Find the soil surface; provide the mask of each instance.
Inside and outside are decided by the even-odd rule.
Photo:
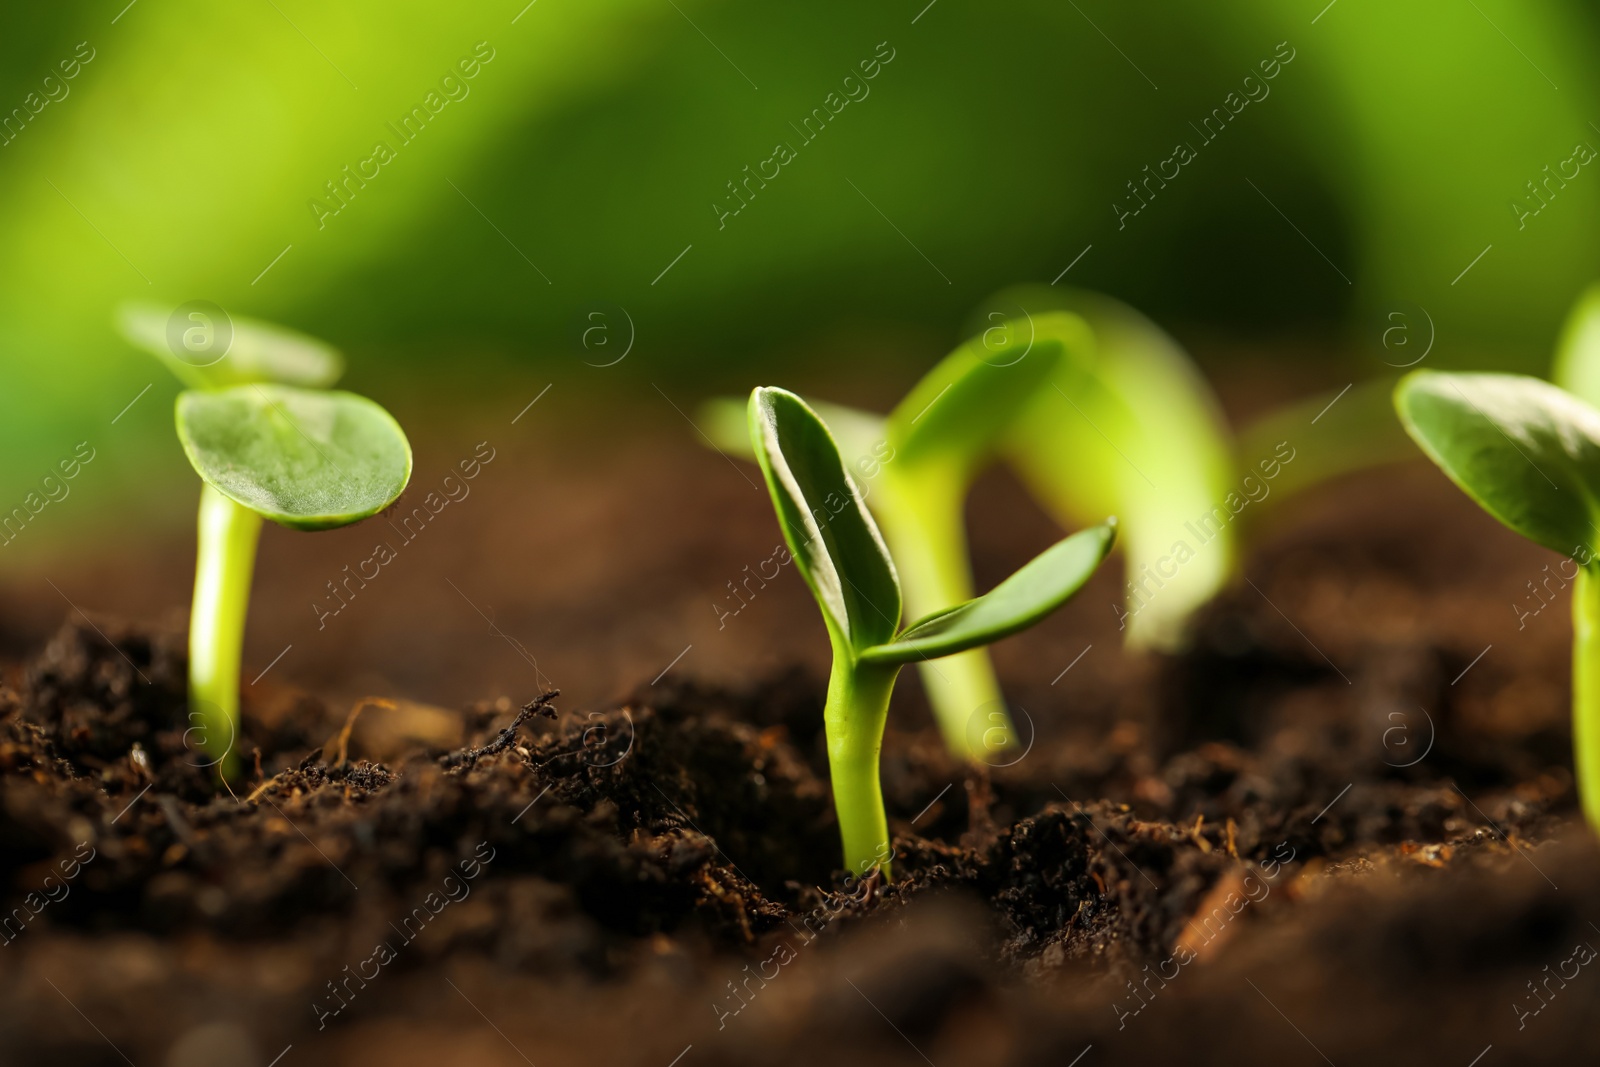
[[[654,673],[635,669],[636,691],[622,701],[550,696],[544,670],[533,666],[499,696],[451,710],[379,690],[370,701],[315,684],[315,669],[247,684],[233,793],[217,792],[184,709],[185,641],[179,623],[158,611],[74,611],[42,642],[14,621],[0,690],[0,1062],[139,1066],[785,1064],[844,1060],[963,1067],[970,1064],[1588,1063],[1600,1052],[1600,853],[1576,816],[1568,731],[1567,599],[1528,600],[1550,557],[1481,517],[1431,470],[1407,467],[1359,477],[1293,508],[1259,529],[1243,580],[1197,619],[1196,643],[1180,657],[1124,654],[1110,609],[1114,569],[1040,629],[996,650],[1001,674],[1019,708],[1028,750],[1006,766],[954,764],[942,751],[912,676],[897,693],[882,758],[896,877],[851,882],[839,870],[820,719],[824,679],[800,582],[789,574],[744,610],[746,636],[795,631],[755,667],[728,653]],[[666,552],[704,515],[692,501],[725,506],[751,542],[683,568],[697,604],[774,535],[721,459],[674,452],[619,461],[623,480],[652,478],[690,504],[654,532]],[[1012,482],[985,480],[974,503],[974,551],[980,584],[993,582],[1052,536]],[[648,600],[620,573],[576,613],[585,643],[590,620]]]

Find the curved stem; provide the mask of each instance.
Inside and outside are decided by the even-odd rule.
[[[1582,809],[1592,830],[1600,834],[1600,573],[1587,566],[1580,569],[1575,584],[1573,598],[1573,740],[1575,775]]]
[[[902,584],[907,622],[973,598],[963,506],[967,480],[938,471],[928,477],[894,480],[883,487],[881,498],[874,502]],[[917,664],[924,689],[949,751],[966,759],[981,759],[1011,745],[1015,735],[989,655],[982,648]]]
[[[843,843],[845,863],[852,875],[860,877],[874,866],[881,866],[886,878],[890,875],[890,841],[880,783],[880,755],[889,699],[899,668],[853,663],[850,656],[839,654],[837,648],[824,713],[832,790]]]
[[[257,543],[262,522],[260,515],[236,503],[206,483],[202,490],[199,510],[197,564],[189,635],[189,697],[191,729],[212,761],[227,778],[237,760],[233,752],[239,728],[239,678],[243,636]]]

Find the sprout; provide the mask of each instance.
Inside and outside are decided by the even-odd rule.
[[[757,388],[751,395],[748,412],[749,432],[791,555],[820,606],[833,650],[833,663],[824,715],[832,784],[847,868],[860,875],[876,864],[889,871],[889,835],[879,782],[879,755],[890,695],[900,668],[908,663],[952,655],[984,646],[1039,622],[1079,590],[1106,555],[1114,538],[1114,519],[1075,534],[1045,551],[986,595],[936,611],[901,630],[902,591],[895,565],[827,426],[798,396],[778,388]]]
[[[120,308],[116,323],[127,340],[157,357],[187,387],[206,390],[251,382],[272,382],[316,388],[331,387],[344,372],[341,354],[319,340],[283,327],[247,318],[233,318],[213,304],[199,301],[184,305],[171,313],[156,305],[129,302]]]
[[[1415,371],[1401,380],[1393,399],[1405,430],[1454,483],[1501,523],[1538,544],[1573,558],[1578,565],[1573,592],[1573,743],[1577,782],[1582,806],[1591,827],[1600,832],[1600,561],[1595,553],[1600,537],[1593,520],[1600,514],[1600,409],[1552,384],[1522,375]]]
[[[187,328],[208,331],[203,343],[170,342],[166,318],[151,308],[125,308],[120,323],[129,339],[155,353],[189,386],[176,401],[176,429],[184,452],[203,481],[199,511],[196,577],[190,624],[189,661],[189,712],[203,746],[226,778],[233,770],[232,748],[239,724],[239,674],[243,635],[257,543],[263,518],[300,530],[325,530],[351,524],[379,512],[397,499],[409,480],[412,458],[409,443],[395,419],[375,402],[351,393],[303,386],[332,384],[343,366],[336,352],[307,337],[264,324],[246,323],[236,328],[197,311],[207,321]]]
[[[1389,414],[1390,381],[1368,383],[1273,412],[1233,439],[1208,384],[1178,343],[1137,310],[1103,295],[1061,288],[1023,287],[999,295],[974,321],[972,338],[928,373],[888,418],[846,407],[810,401],[834,431],[853,470],[868,484],[865,494],[900,567],[908,610],[919,614],[960,603],[972,595],[962,510],[971,483],[996,458],[1007,460],[1044,508],[1067,529],[1082,527],[1111,512],[1123,517],[1128,582],[1124,620],[1129,645],[1170,651],[1183,646],[1192,614],[1236,576],[1243,537],[1266,497],[1250,493],[1251,512],[1242,511],[1248,487],[1289,470],[1296,435],[1315,448],[1269,489],[1276,500],[1348,471],[1408,457],[1409,445]],[[952,753],[983,759],[1014,738],[1004,712],[978,717],[978,710],[1004,708],[988,655],[978,649],[922,668],[926,692]],[[718,448],[749,454],[744,402],[726,397],[704,405],[699,423]],[[975,735],[971,725],[988,720],[1002,725]]]
[[[1239,552],[1233,523],[1218,523],[1203,544],[1187,529],[1222,503],[1238,484],[1231,439],[1214,394],[1181,346],[1147,317],[1125,304],[1095,292],[1037,287],[1001,293],[991,304],[1024,310],[1022,319],[986,319],[989,335],[1002,331],[1038,340],[1065,339],[1069,354],[1006,436],[1002,452],[1040,504],[1068,529],[1114,511],[1125,522],[1126,640],[1132,646],[1169,650],[1181,646],[1189,617],[1231,579]],[[1173,552],[1180,541],[1193,551]]]
[[[1007,339],[973,339],[938,364],[886,418],[835,405],[816,403],[865,489],[897,565],[908,612],[917,617],[960,604],[973,596],[963,510],[971,484],[992,459],[996,443],[1054,370],[1064,349],[1060,340],[1050,339],[1027,346]],[[1015,743],[1015,734],[988,656],[979,648],[920,666],[925,690],[948,749],[962,758],[985,758]],[[751,448],[743,402],[722,399],[705,408],[714,439],[744,452]]]
[[[1091,345],[1069,345],[1051,387],[1043,390],[1002,444],[1002,452],[1043,506],[1068,528],[1113,511],[1124,520],[1123,550],[1129,582],[1125,614],[1128,645],[1172,651],[1186,644],[1191,616],[1235,577],[1253,531],[1264,515],[1301,491],[1345,473],[1410,458],[1410,447],[1391,415],[1392,377],[1356,385],[1274,410],[1233,436],[1208,383],[1183,348],[1154,322],[1130,306],[1101,294],[1062,287],[1017,287],[992,298],[971,328],[1043,339],[1060,334],[1067,311],[1091,330]],[[1253,483],[1267,495],[1241,497]]]

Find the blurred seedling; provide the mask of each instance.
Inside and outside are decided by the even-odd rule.
[[[187,387],[176,399],[176,429],[181,446],[202,482],[198,522],[198,551],[189,640],[189,714],[202,749],[226,779],[235,769],[234,743],[239,731],[239,679],[242,644],[257,544],[263,518],[300,531],[339,528],[372,516],[397,499],[409,480],[413,460],[406,436],[389,412],[365,397],[329,388],[342,373],[344,363],[336,351],[307,336],[249,320],[217,321],[205,312],[193,313],[194,321],[179,335],[166,310],[144,305],[124,307],[118,324],[129,341],[155,354]]]
[[[1042,506],[1069,530],[1108,512],[1119,515],[1127,584],[1124,602],[1125,639],[1131,647],[1175,651],[1189,643],[1192,615],[1237,577],[1240,561],[1286,503],[1306,490],[1353,471],[1405,460],[1415,453],[1392,417],[1392,373],[1271,409],[1234,433],[1213,390],[1187,350],[1142,312],[1103,294],[1061,286],[1020,286],[997,294],[975,314],[968,332],[1013,335],[1022,341],[1059,335],[1062,311],[1080,319],[1092,335],[1089,345],[1069,345],[1053,380],[1024,410],[999,450]]]
[[[894,561],[832,434],[817,413],[796,395],[778,388],[757,388],[748,403],[748,431],[793,560],[819,605],[832,647],[833,661],[824,713],[831,780],[847,868],[860,876],[876,865],[889,874],[891,851],[879,777],[879,759],[888,705],[895,680],[904,664],[950,656],[985,646],[1034,625],[1068,601],[1095,571],[1114,541],[1115,519],[1077,533],[1052,546],[983,596],[937,610],[902,628],[902,590]]]

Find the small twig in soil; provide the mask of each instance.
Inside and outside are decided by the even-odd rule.
[[[523,723],[536,714],[552,719],[556,718],[556,713],[550,702],[560,694],[560,690],[551,690],[524,705],[512,722],[493,739],[481,747],[439,757],[442,768],[451,769],[463,766],[470,767],[483,757],[503,751],[514,743],[518,729]]]

